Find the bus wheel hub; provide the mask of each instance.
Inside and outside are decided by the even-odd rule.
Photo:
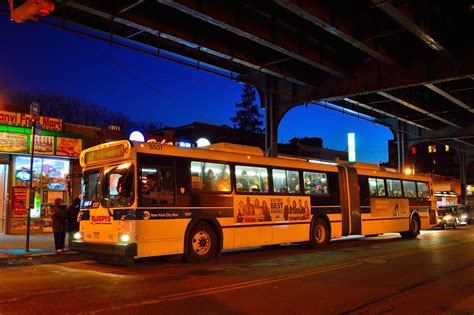
[[[209,251],[210,247],[210,236],[207,232],[203,231],[199,231],[201,232],[196,233],[193,239],[193,248],[194,252],[200,255],[204,255]]]

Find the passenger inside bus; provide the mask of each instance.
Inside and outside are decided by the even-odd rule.
[[[208,191],[215,191],[216,189],[216,181],[213,170],[211,169],[209,169],[206,174],[206,175],[203,179],[203,184],[202,189]]]
[[[288,185],[289,193],[299,193],[300,188],[299,187],[299,183],[298,179],[296,175],[292,175],[289,180]]]
[[[224,171],[219,178],[216,183],[216,190],[226,192],[231,191],[231,185],[229,173],[228,173]]]
[[[255,175],[252,179],[250,187],[250,191],[255,192],[261,192],[260,180],[259,179],[257,175]]]
[[[240,178],[238,179],[237,188],[238,191],[245,191],[243,192],[249,191],[250,186],[249,185],[247,174],[246,170],[242,171]]]

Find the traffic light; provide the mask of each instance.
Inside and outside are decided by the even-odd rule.
[[[14,9],[14,0],[9,0],[10,8],[11,20],[12,20],[18,23],[22,23],[29,20],[37,21],[40,16],[45,16],[49,14],[54,11],[54,2],[51,0],[28,0],[19,6]]]

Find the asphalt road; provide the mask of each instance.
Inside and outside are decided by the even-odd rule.
[[[168,257],[137,262],[133,267],[106,265],[91,261],[84,261],[21,267],[10,267],[0,268],[0,314],[74,314],[78,313],[103,314],[465,314],[474,314],[474,226],[455,230],[424,231],[416,240],[403,240],[396,234],[367,238],[353,238],[335,241],[326,250],[312,250],[296,245],[289,245],[278,248],[262,248],[224,253],[220,259],[208,264],[182,263],[178,257]]]

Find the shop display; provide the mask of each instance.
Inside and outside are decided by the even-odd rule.
[[[65,159],[49,158],[36,158],[35,156],[33,166],[33,187],[35,191],[33,195],[33,207],[30,212],[31,218],[31,228],[40,231],[47,232],[51,230],[51,215],[52,205],[56,198],[66,200],[66,184],[70,169],[70,161]],[[27,211],[29,204],[30,169],[30,157],[24,156],[17,156],[14,160],[14,171],[12,203],[12,211],[10,229],[12,233],[19,232],[26,230],[26,223]]]

